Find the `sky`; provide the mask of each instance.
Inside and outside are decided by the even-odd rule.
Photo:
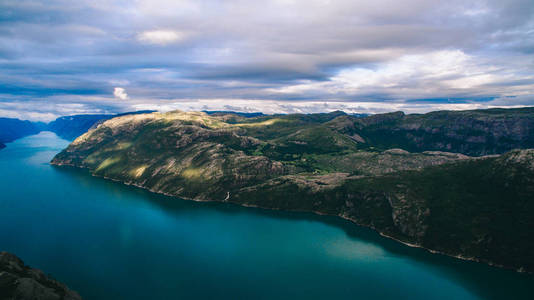
[[[348,113],[377,113],[401,110],[412,114],[436,110],[534,106],[534,0],[479,1],[389,0],[305,0],[226,0],[141,0],[127,1],[79,0],[0,0],[0,116],[45,121],[49,121],[61,115],[95,113],[112,113],[147,109],[162,110],[227,110],[272,113],[306,113],[342,110]]]

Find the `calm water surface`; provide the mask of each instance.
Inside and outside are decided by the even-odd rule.
[[[152,194],[146,191],[93,177],[84,170],[54,167],[48,164],[52,157],[69,143],[51,133],[46,132],[8,144],[0,153],[0,249],[15,253],[31,266],[43,269],[76,290],[86,299],[158,299],[201,298],[266,298],[437,299],[534,299],[534,277],[470,262],[466,262],[407,247],[381,237],[372,231],[332,217],[323,217],[301,213],[275,212],[217,203],[197,203]]]

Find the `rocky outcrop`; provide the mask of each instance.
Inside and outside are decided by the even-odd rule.
[[[338,120],[332,120],[331,126],[351,136],[357,135],[362,139],[361,143],[367,147],[371,147],[383,149],[400,148],[411,152],[434,151],[454,152],[474,156],[493,154],[500,154],[518,148],[534,148],[534,107],[514,109],[496,109],[461,111],[440,111],[423,114],[412,114],[406,115],[401,112],[375,115],[363,118],[353,118],[349,116],[343,116]]]
[[[31,268],[25,265],[23,261],[14,255],[6,252],[0,252],[0,299],[5,300],[81,300],[82,298],[75,292],[69,289],[68,287],[44,274],[41,270]]]

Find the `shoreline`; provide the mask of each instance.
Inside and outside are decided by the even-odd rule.
[[[431,249],[418,244],[407,242],[382,232],[373,226],[360,224],[357,220],[341,215],[324,213],[319,211],[291,209],[284,209],[237,202],[229,201],[231,198],[230,194],[224,200],[203,199],[199,199],[170,194],[165,192],[156,190],[131,182],[126,182],[116,179],[104,176],[96,175],[92,172],[90,168],[86,167],[77,166],[73,164],[63,163],[56,163],[50,162],[50,165],[61,167],[70,167],[82,170],[88,170],[91,176],[104,179],[123,184],[123,185],[132,186],[157,194],[189,201],[200,202],[211,202],[228,203],[242,207],[253,208],[275,211],[281,211],[305,213],[312,213],[316,215],[337,217],[350,222],[355,225],[371,229],[383,237],[395,241],[411,248],[418,248],[423,249],[433,254],[442,255],[465,261],[481,263],[494,267],[502,269],[515,271],[515,272],[528,275],[533,275],[534,271],[530,272],[521,267],[517,269],[474,257],[470,257],[466,256],[449,254],[441,251]]]

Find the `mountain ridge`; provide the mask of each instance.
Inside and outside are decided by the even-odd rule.
[[[25,121],[17,119],[11,118],[0,118],[0,149],[5,147],[4,143],[8,143],[20,138],[40,132],[45,123]]]
[[[141,111],[131,112],[116,114],[87,114],[63,116],[56,119],[48,123],[39,122],[35,122],[13,118],[0,118],[0,149],[7,147],[4,143],[8,143],[20,138],[38,133],[42,131],[52,131],[62,138],[68,140],[73,140],[101,122],[114,117],[132,114],[147,113],[155,112],[148,110]]]

